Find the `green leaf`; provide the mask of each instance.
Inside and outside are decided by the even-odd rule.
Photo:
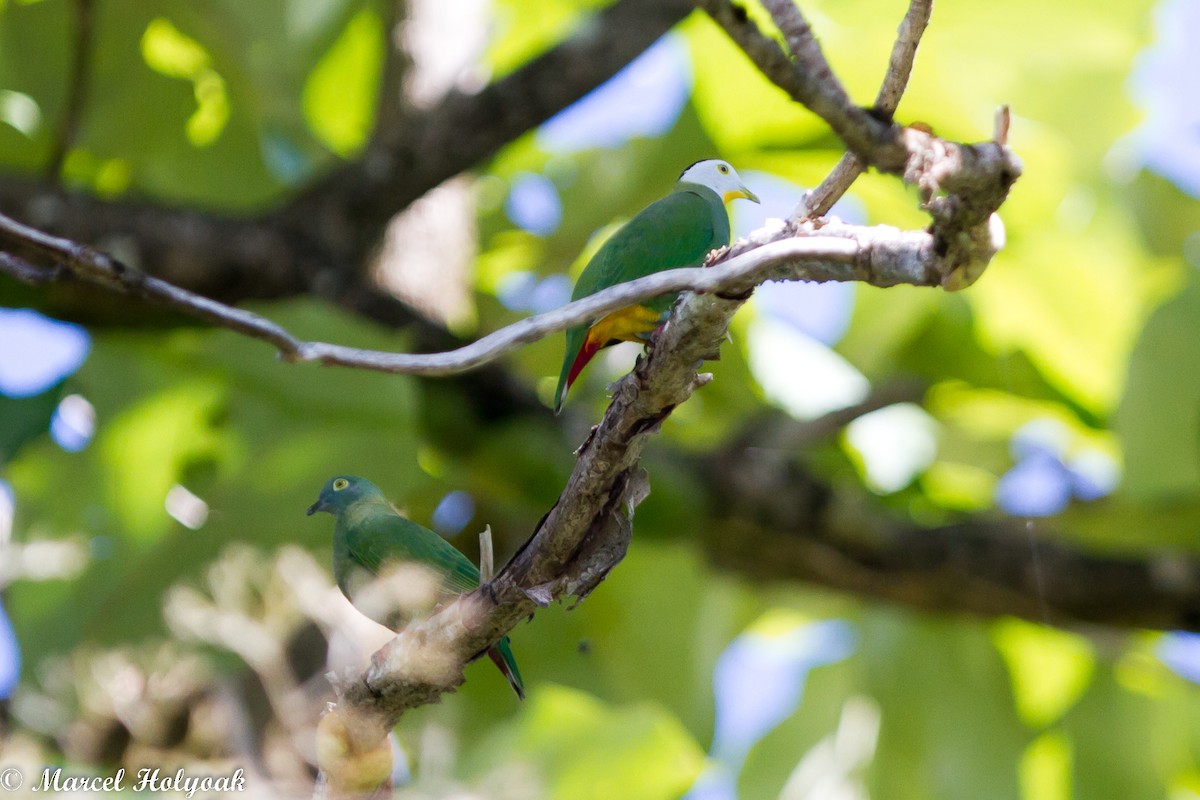
[[[1019,767],[1021,787],[1021,797],[1025,800],[1069,800],[1073,797],[1071,777],[1072,755],[1070,743],[1061,732],[1047,732],[1032,742],[1022,755]]]
[[[493,68],[497,76],[503,76],[552,46],[571,33],[584,14],[607,4],[601,0],[501,0],[495,4],[496,33],[489,45],[486,60]]]
[[[48,433],[50,423],[63,393],[60,385],[33,397],[15,398],[0,395],[0,467],[12,460],[24,445]]]
[[[16,101],[27,108],[23,116],[29,117],[29,102],[34,105],[36,123],[22,132],[9,123],[0,125],[0,165],[30,172],[42,166],[49,154],[60,117],[65,111],[65,94],[62,89],[68,83],[71,4],[62,2],[44,2],[32,4],[0,4],[0,90],[19,93],[21,99]]]
[[[1200,283],[1193,276],[1178,295],[1161,306],[1146,323],[1130,359],[1127,389],[1114,419],[1125,451],[1126,469],[1125,489],[1136,499],[1150,501],[1186,498],[1200,492],[1200,372],[1196,369],[1200,356]]]
[[[704,752],[674,717],[653,702],[624,707],[609,706],[585,693],[565,687],[546,685],[533,689],[528,706],[511,737],[514,755],[537,763],[549,789],[549,796],[559,800],[598,800],[619,797],[629,800],[666,800],[679,797],[694,781],[704,765]]]
[[[1006,619],[995,624],[992,629],[993,639],[1011,673],[1017,710],[1024,722],[1034,728],[1044,727],[1059,719],[1081,696],[1092,679],[1095,667],[1095,656],[1089,642],[1080,636],[1016,619]]]
[[[1101,662],[1090,689],[1065,718],[1062,725],[1073,752],[1072,782],[1075,798],[1107,797],[1137,800],[1163,797],[1163,787],[1169,775],[1194,766],[1195,760],[1189,749],[1197,709],[1194,687],[1187,691],[1171,691],[1156,698],[1132,691],[1114,679],[1112,664]]]
[[[1029,736],[1012,708],[1006,672],[983,627],[974,622],[876,607],[863,621],[859,659],[866,674],[858,686],[881,707],[882,723],[876,755],[869,772],[871,796],[938,798],[953,800],[963,797],[963,786],[971,786],[971,797],[1004,800],[1018,796],[1016,764]],[[987,731],[987,736],[967,736],[964,731]]]
[[[982,348],[997,357],[1020,349],[1056,389],[1092,413],[1103,414],[1115,407],[1122,387],[1123,365],[1138,332],[1144,299],[1142,270],[1148,265],[1129,228],[1115,218],[1096,222],[1073,236],[1058,231],[1031,232],[1000,254],[983,279],[966,294],[975,314]]]
[[[223,460],[229,456],[222,451],[229,445],[213,423],[220,413],[224,393],[213,383],[197,381],[177,384],[170,389],[142,400],[105,425],[98,442],[110,479],[109,500],[120,525],[136,538],[144,538],[162,530],[170,523],[162,502],[188,465],[203,460]]]
[[[329,148],[346,159],[364,147],[374,120],[386,38],[380,17],[372,9],[363,9],[351,19],[338,39],[316,65],[304,86],[303,103],[305,117],[314,134]]]

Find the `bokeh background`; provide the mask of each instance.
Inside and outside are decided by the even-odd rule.
[[[1043,545],[1143,560],[1194,552],[1200,543],[1200,1],[1110,3],[962,0],[937,5],[898,117],[963,142],[988,138],[996,106],[1012,106],[1011,144],[1026,167],[1002,213],[1009,242],[975,287],[958,294],[907,287],[765,285],[739,315],[710,384],[673,415],[644,458],[652,482],[628,557],[578,609],[548,608],[512,637],[531,696],[520,705],[490,666],[471,666],[462,690],[401,720],[397,784],[405,796],[623,798],[1200,798],[1200,640],[1188,632],[1039,624],[1043,620],[919,610],[782,576],[737,540],[782,524],[789,505],[834,504],[870,537],[887,524],[921,529],[1027,520],[1030,565]],[[562,352],[556,336],[508,356],[486,382],[425,380],[279,363],[264,344],[129,303],[36,290],[0,276],[0,767],[62,764],[84,774],[158,763],[226,773],[242,765],[263,797],[308,791],[313,724],[327,695],[324,671],[360,665],[381,633],[361,624],[329,585],[330,521],[302,513],[332,473],[368,475],[411,515],[475,556],[477,532],[490,523],[506,559],[559,496],[577,447],[605,406],[605,385],[630,369],[637,347],[610,349],[583,375],[560,419],[547,411]],[[279,207],[368,144],[393,10],[370,0],[231,2],[0,0],[0,183],[23,186],[61,155],[58,183],[95,197],[244,217]],[[247,305],[307,338],[404,352],[433,329],[469,338],[562,303],[593,237],[661,195],[693,159],[730,159],[764,203],[733,205],[735,236],[787,215],[842,153],[826,126],[768,83],[709,19],[697,11],[592,94],[416,203],[394,221],[369,279],[422,320],[388,327],[311,293]],[[405,96],[412,109],[432,106],[446,90],[483,87],[580,28],[602,3],[573,0],[414,0],[404,5]],[[872,99],[905,6],[896,0],[807,0],[803,5],[834,68],[860,103]],[[833,212],[852,222],[924,227],[913,190],[874,174],[863,178]],[[87,94],[70,148],[54,156],[70,81],[72,29],[81,4],[93,18]],[[762,479],[761,492],[725,469],[732,463]],[[120,256],[122,240],[97,242]]]

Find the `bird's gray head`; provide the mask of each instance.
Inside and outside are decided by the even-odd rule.
[[[328,480],[323,487],[316,502],[306,510],[309,516],[321,510],[335,515],[359,499],[382,497],[380,490],[368,480],[356,476],[344,475],[334,477]]]
[[[704,186],[712,190],[726,202],[741,198],[748,199],[755,203],[759,202],[757,196],[747,188],[734,168],[726,161],[715,159],[709,159],[696,162],[683,171],[678,181]]]

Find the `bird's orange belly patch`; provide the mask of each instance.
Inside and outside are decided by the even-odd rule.
[[[587,342],[598,349],[613,341],[630,341],[639,342],[644,341],[645,334],[649,333],[659,326],[662,318],[662,313],[640,305],[637,305],[616,311],[600,319],[588,329]]]
[[[643,306],[632,306],[612,313],[600,319],[588,329],[585,339],[570,368],[564,387],[569,389],[583,368],[599,350],[616,341],[626,341],[643,342],[645,336],[659,326],[663,314]]]

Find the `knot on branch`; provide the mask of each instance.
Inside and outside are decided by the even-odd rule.
[[[936,226],[967,229],[984,222],[1005,200],[1010,189],[1022,172],[1020,161],[1007,146],[998,142],[984,142],[973,144],[959,144],[943,140],[924,130],[910,126],[904,129],[904,139],[910,155],[902,176],[904,181],[918,187],[923,205],[932,215]]]
[[[639,467],[624,474],[616,483],[619,489],[588,530],[575,553],[563,582],[563,595],[576,597],[575,606],[587,597],[624,557],[632,538],[634,509],[650,494],[648,473]]]
[[[1006,235],[1004,226],[998,214],[992,214],[987,221],[967,230],[957,231],[950,238],[935,238],[935,247],[946,247],[941,261],[943,268],[941,286],[948,291],[956,291],[969,287],[983,274],[994,255],[1004,247]]]
[[[929,230],[933,236],[935,252],[940,258],[941,286],[950,291],[966,288],[976,281],[1005,242],[1004,226],[996,213],[1021,173],[1021,162],[1003,141],[1004,133],[998,132],[996,141],[968,144],[948,142],[919,127],[904,128],[904,140],[910,156],[902,176],[905,181],[918,187],[922,205],[934,219]],[[1007,128],[1007,109],[1002,109],[999,117]]]

